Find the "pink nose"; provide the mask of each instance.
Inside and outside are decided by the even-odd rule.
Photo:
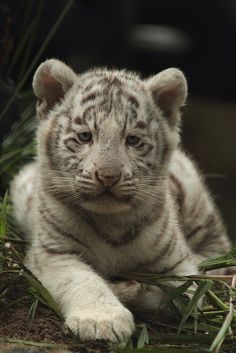
[[[121,176],[121,174],[117,175],[102,175],[97,172],[96,171],[96,176],[98,181],[101,183],[106,187],[110,188],[111,187],[118,182]]]

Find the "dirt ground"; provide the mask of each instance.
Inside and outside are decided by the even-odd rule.
[[[84,344],[80,344],[76,338],[67,332],[62,322],[47,308],[40,306],[37,310],[34,318],[31,323],[28,316],[29,307],[25,304],[14,308],[9,308],[7,312],[4,316],[0,315],[0,353],[44,353],[48,352],[53,353],[110,353],[113,348],[104,342],[93,342]],[[22,345],[20,341],[32,342],[34,345]],[[37,347],[38,342],[41,347]]]

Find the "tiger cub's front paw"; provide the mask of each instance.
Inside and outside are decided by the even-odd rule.
[[[134,329],[134,323],[132,315],[129,310],[123,307],[111,307],[105,308],[107,307],[102,307],[99,309],[91,310],[87,309],[80,310],[67,318],[66,320],[66,324],[71,330],[74,334],[78,334],[81,340],[81,341],[94,340],[108,340],[112,342],[120,342],[125,340],[130,337]]]

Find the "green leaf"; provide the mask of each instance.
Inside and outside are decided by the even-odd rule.
[[[210,352],[214,352],[216,348],[220,348],[230,327],[231,323],[233,319],[233,313],[231,312],[230,311],[226,318],[222,326],[217,335],[212,343],[212,344],[209,350]],[[219,353],[219,350],[218,351]]]
[[[33,291],[36,290],[42,297],[50,308],[53,309],[56,314],[61,318],[62,318],[62,316],[60,310],[58,306],[54,300],[51,295],[47,290],[38,280],[27,273],[28,272],[22,271],[22,275],[25,277],[28,282],[32,287],[32,291],[31,292],[33,295]]]
[[[145,324],[141,324],[136,326],[142,329],[141,330],[138,338],[137,344],[137,348],[139,349],[142,349],[145,345],[149,343],[149,338],[147,328]]]
[[[1,207],[0,222],[0,238],[2,238],[2,239],[6,236],[7,230],[7,210],[8,196],[8,192],[6,191]]]
[[[199,269],[202,270],[206,271],[215,269],[227,267],[236,265],[236,247],[234,247],[230,252],[222,256],[203,261],[199,266]]]
[[[187,306],[185,311],[181,322],[178,330],[178,334],[181,332],[183,325],[187,320],[193,312],[195,308],[196,308],[199,301],[208,290],[212,288],[213,284],[213,281],[207,280],[203,280],[199,282],[198,287],[193,295],[193,296]]]
[[[160,307],[162,307],[168,303],[173,300],[176,300],[176,298],[180,297],[183,293],[187,291],[187,289],[194,283],[191,281],[187,281],[187,282],[180,286],[174,289],[165,296],[160,305]]]
[[[36,312],[38,305],[39,299],[35,298],[35,299],[32,303],[29,310],[26,321],[27,321],[27,333],[29,333],[31,329],[33,321],[35,317]]]
[[[219,352],[222,345],[224,341],[227,334],[228,333],[232,335],[231,323],[232,323],[234,316],[234,294],[232,297],[232,292],[233,291],[229,290],[230,302],[229,307],[229,311],[224,321],[222,326],[212,344],[210,348],[210,352]],[[234,275],[232,279],[231,285],[232,289],[235,289],[236,281],[236,275]]]
[[[210,290],[206,293],[206,295],[208,299],[214,306],[227,312],[229,309],[228,305],[227,305],[214,293]]]

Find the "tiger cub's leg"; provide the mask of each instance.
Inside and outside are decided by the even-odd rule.
[[[87,340],[105,339],[114,342],[122,341],[130,336],[134,328],[134,324],[131,312],[124,306],[113,293],[103,278],[96,274],[90,266],[83,262],[77,254],[64,253],[64,254],[49,253],[38,244],[34,244],[28,252],[26,264],[29,268],[48,290],[59,305],[65,319],[67,325],[76,335],[77,333],[82,341]]]

